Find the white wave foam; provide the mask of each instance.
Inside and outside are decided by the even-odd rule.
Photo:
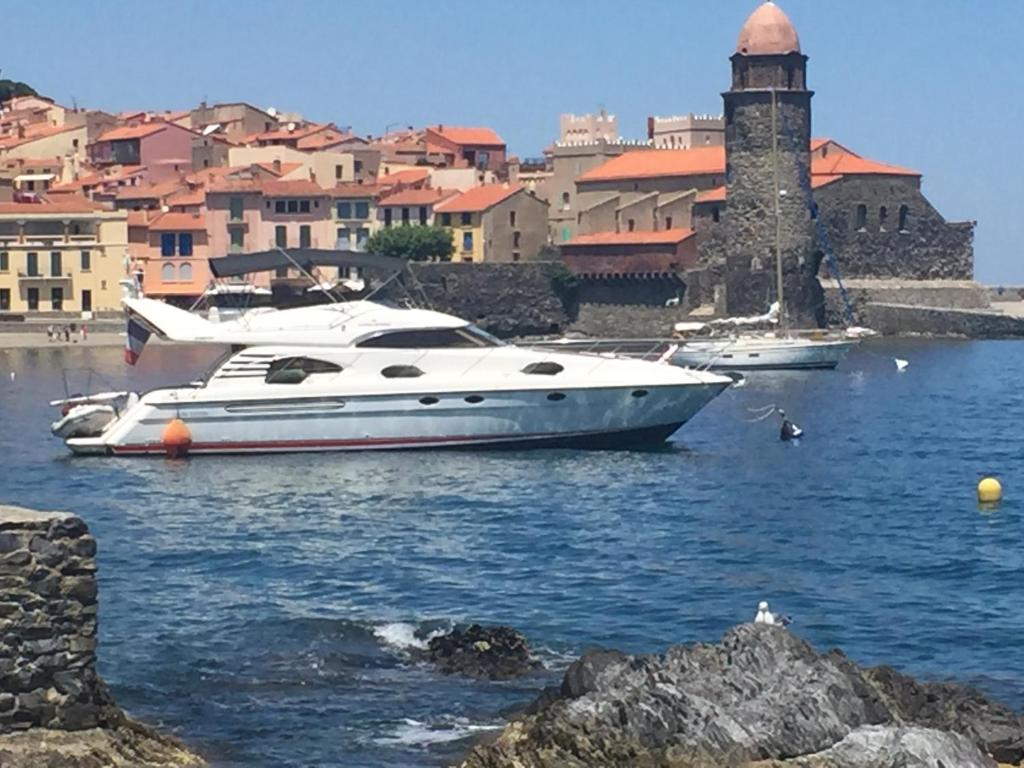
[[[375,739],[376,743],[386,745],[426,746],[460,740],[468,737],[477,732],[498,729],[504,726],[500,723],[488,724],[472,723],[462,718],[452,718],[445,722],[433,725],[409,718],[405,718],[397,725],[393,734]]]
[[[449,631],[445,628],[439,628],[430,632],[423,637],[417,636],[417,625],[405,622],[394,622],[374,627],[374,633],[384,644],[400,650],[417,649],[424,650],[428,648],[429,640],[445,634]]]

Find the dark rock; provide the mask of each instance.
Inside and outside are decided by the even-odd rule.
[[[579,659],[572,663],[565,673],[560,692],[563,698],[578,698],[590,692],[598,689],[597,684],[598,679],[609,667],[627,662],[629,657],[621,651],[613,650],[596,649],[588,651]]]
[[[964,735],[1001,762],[1018,764],[1024,759],[1024,719],[1005,706],[987,699],[983,694],[971,688],[949,683],[921,683],[887,666],[864,670],[864,676],[879,693],[896,719],[943,731],[950,731]]]
[[[529,674],[541,668],[541,664],[531,656],[524,635],[508,627],[487,627],[474,624],[467,627],[458,627],[445,635],[431,639],[424,657],[446,674],[458,674],[476,678],[497,680],[514,678]]]
[[[749,624],[731,629],[718,645],[675,646],[662,655],[632,656],[606,651],[589,652],[569,668],[557,697],[550,690],[491,744],[477,746],[463,765],[468,768],[641,765],[645,766],[740,765],[750,761],[771,761],[767,765],[799,765],[811,768],[936,768],[981,768],[989,765],[984,751],[1010,761],[1018,760],[1024,724],[1016,714],[969,689],[949,684],[921,684],[888,670],[863,670],[838,652],[822,654],[783,628]],[[861,761],[846,760],[860,746],[865,755]]]
[[[69,553],[77,557],[92,558],[96,555],[97,548],[95,539],[91,536],[84,536],[70,543],[67,548]]]
[[[18,550],[24,549],[27,543],[27,536],[22,533],[14,531],[5,531],[0,533],[0,554],[14,552]]]
[[[72,516],[55,518],[50,524],[48,534],[51,539],[65,538],[76,539],[87,534],[88,530],[86,524],[80,518]]]
[[[85,605],[89,605],[96,602],[97,594],[97,584],[95,578],[91,577],[84,577],[74,576],[62,578],[60,584],[61,592],[70,599],[75,600]]]
[[[995,762],[983,755],[970,740],[961,735],[913,726],[891,726],[864,726],[854,731],[835,745],[822,752],[783,763],[805,768],[935,768],[942,766],[949,768],[994,768]]]
[[[23,567],[32,562],[32,554],[28,550],[22,549],[12,551],[0,558],[0,564],[12,566]]]

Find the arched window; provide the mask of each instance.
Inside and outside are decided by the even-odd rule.
[[[175,279],[175,268],[173,264],[163,264],[161,271],[161,279],[165,282],[173,282]]]
[[[182,281],[192,281],[192,266],[186,263],[181,265],[179,269],[179,279]]]
[[[898,229],[902,232],[907,231],[909,211],[908,205],[900,205],[898,216]]]
[[[862,230],[866,228],[867,218],[867,206],[864,204],[859,204],[856,209],[855,224],[855,229]]]
[[[879,209],[879,230],[883,232],[886,231],[885,226],[887,218],[887,207],[882,205]]]

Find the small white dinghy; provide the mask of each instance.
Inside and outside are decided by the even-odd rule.
[[[119,405],[129,404],[138,396],[128,392],[106,392],[90,395],[82,395],[51,401],[50,405],[61,409],[62,418],[51,424],[51,433],[64,439],[74,437],[94,437],[100,435],[104,430],[118,415]]]
[[[108,424],[116,418],[116,411],[111,405],[92,403],[76,405],[70,408],[63,418],[51,424],[51,433],[63,439],[74,437],[91,437],[100,435]]]

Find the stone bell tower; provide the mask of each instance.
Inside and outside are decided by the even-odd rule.
[[[817,282],[810,200],[804,186],[810,181],[810,133],[812,92],[807,89],[807,57],[801,52],[798,34],[786,14],[772,2],[765,2],[750,15],[740,32],[736,51],[731,57],[732,87],[724,93],[727,203],[724,228],[727,250],[727,307],[730,314],[766,311],[766,299],[776,300],[775,264],[777,225],[784,275],[784,293],[787,316],[796,325],[818,324],[822,292]],[[774,196],[779,189],[777,216]]]

